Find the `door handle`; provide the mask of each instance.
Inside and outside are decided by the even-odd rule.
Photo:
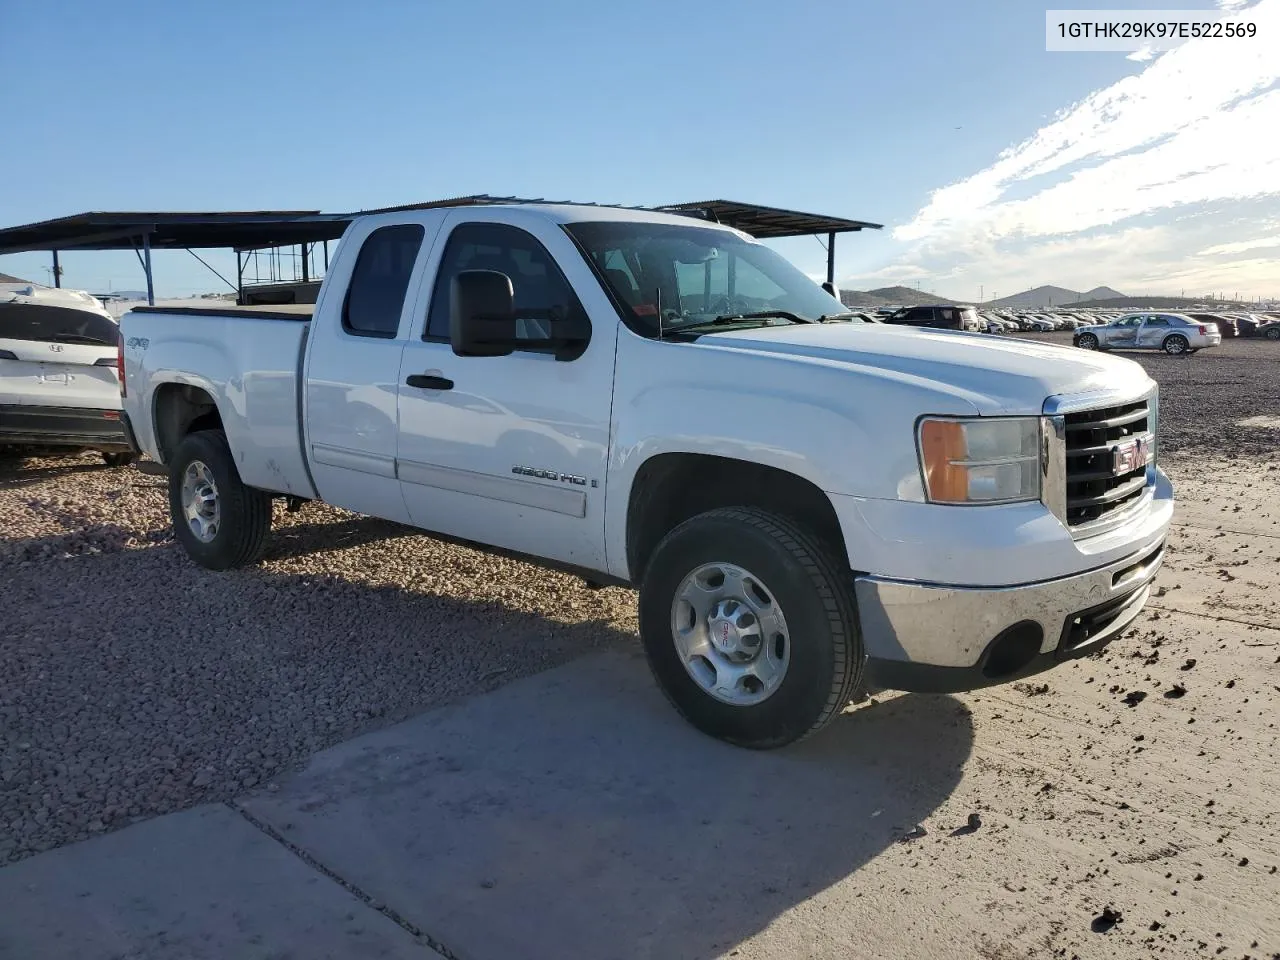
[[[452,389],[454,385],[453,380],[444,377],[433,375],[414,374],[407,377],[405,383],[411,387],[444,390]]]

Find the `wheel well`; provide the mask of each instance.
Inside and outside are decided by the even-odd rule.
[[[203,389],[185,384],[167,383],[157,389],[154,404],[154,419],[158,451],[162,462],[167,462],[169,457],[186,435],[197,430],[222,428],[222,421],[213,398]]]
[[[711,509],[733,506],[752,506],[785,516],[809,529],[831,547],[838,559],[848,562],[840,524],[829,498],[814,483],[781,469],[741,460],[698,454],[663,454],[646,461],[637,473],[631,489],[627,521],[627,560],[631,581],[638,583],[655,547],[669,531],[687,519]]]

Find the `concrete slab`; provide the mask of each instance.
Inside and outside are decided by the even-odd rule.
[[[968,709],[951,697],[902,697],[842,717],[822,736],[785,751],[757,753],[730,747],[693,731],[665,703],[638,655],[612,653],[589,658],[327,750],[277,793],[250,797],[246,808],[321,862],[419,926],[459,958],[687,958],[711,956],[827,956],[820,913],[794,908],[841,883],[847,907],[862,895],[858,872],[934,811],[955,787],[973,744]],[[845,922],[836,955],[849,957],[848,946],[874,947],[883,931],[876,905],[897,892],[869,895]]]
[[[209,805],[141,823],[112,834],[41,854],[0,870],[0,958],[7,960],[179,960],[360,958],[419,959],[439,956],[404,930],[223,805]]]

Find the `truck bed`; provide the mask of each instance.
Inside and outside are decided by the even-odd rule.
[[[145,306],[133,307],[131,313],[150,313],[192,316],[226,317],[296,321],[308,321],[312,318],[316,304],[249,305],[221,304],[217,306],[205,307],[183,307]]]
[[[157,439],[153,406],[159,386],[178,383],[204,392],[216,405],[232,449],[238,452],[237,467],[244,483],[269,491],[311,498],[315,496],[303,454],[300,374],[303,350],[313,309],[312,305],[284,305],[267,308],[224,305],[205,307],[136,307],[121,317],[128,391],[125,403],[136,437],[148,455],[163,462]]]

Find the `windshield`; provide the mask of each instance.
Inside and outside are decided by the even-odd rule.
[[[23,303],[0,303],[0,339],[97,344],[115,346],[119,330],[112,320],[103,315],[73,308]]]
[[[626,317],[629,327],[647,336],[657,336],[660,300],[663,332],[718,323],[746,326],[786,325],[794,322],[836,316],[858,323],[841,303],[772,249],[724,230],[674,224],[635,222],[581,222],[566,226],[630,316]]]

